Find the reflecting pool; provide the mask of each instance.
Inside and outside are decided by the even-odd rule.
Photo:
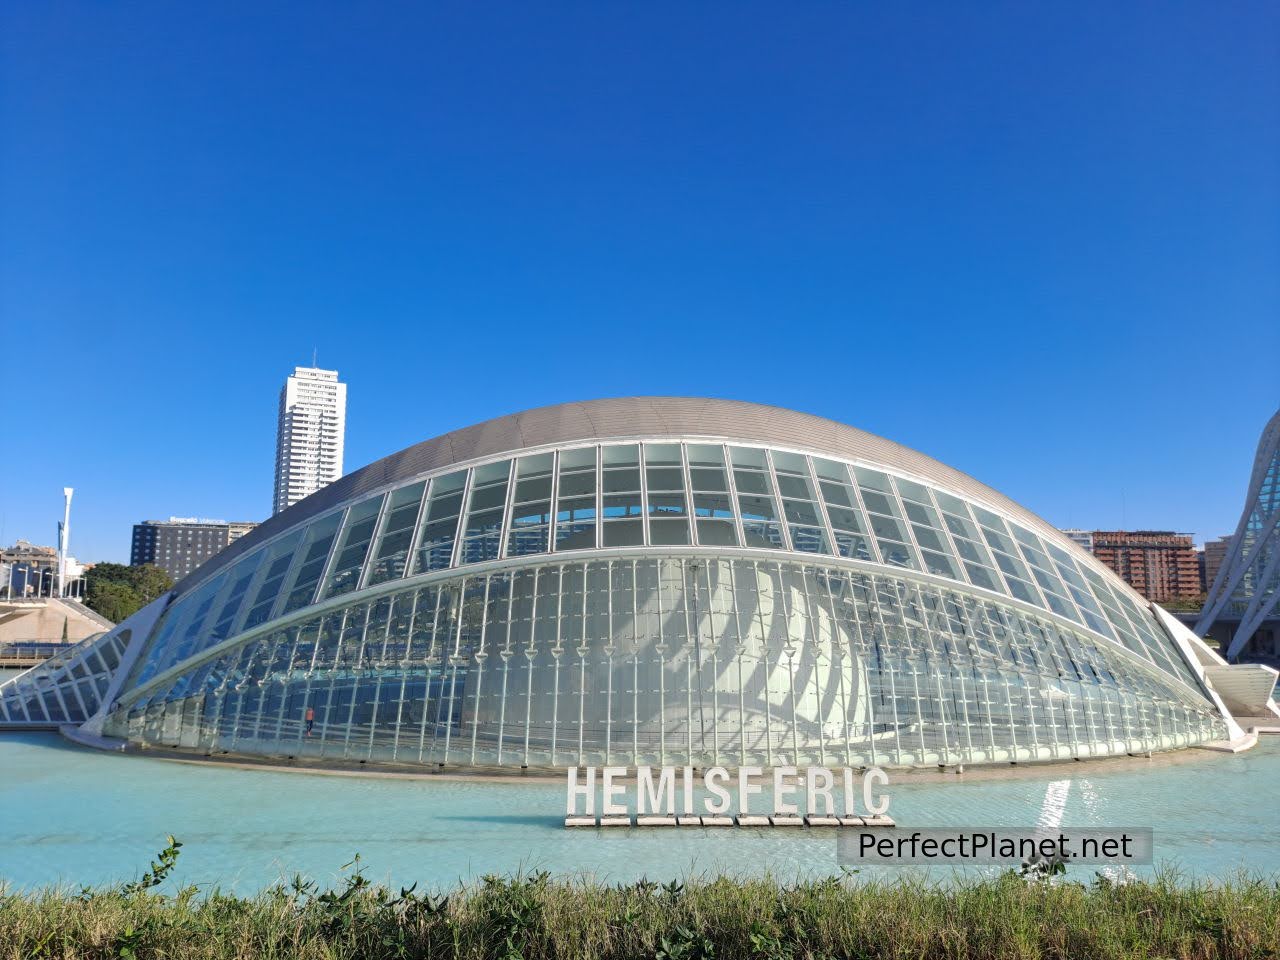
[[[0,879],[22,889],[52,883],[95,884],[136,877],[171,833],[185,842],[176,880],[249,892],[299,872],[326,883],[334,879],[358,851],[371,879],[433,887],[526,868],[624,881],[641,877],[664,879],[696,872],[764,873],[784,878],[837,873],[835,830],[703,829],[565,830],[563,782],[325,775],[103,754],[71,745],[52,734],[0,734],[0,807],[5,824],[0,846]],[[1241,870],[1280,874],[1280,823],[1272,803],[1280,793],[1280,738],[1272,737],[1238,757],[1196,750],[1158,758],[1022,768],[998,779],[988,774],[896,776],[889,788],[892,814],[903,827],[1034,826],[1049,803],[1065,794],[1062,826],[1154,827],[1156,860],[1201,877],[1227,877]]]

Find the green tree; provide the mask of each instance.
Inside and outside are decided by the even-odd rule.
[[[96,564],[86,572],[86,580],[90,582],[97,580],[117,582],[129,584],[130,580],[130,567],[123,564],[105,562]]]
[[[104,617],[118,623],[172,588],[173,580],[165,571],[153,565],[128,566],[115,563],[98,563],[86,573],[86,604]]]
[[[118,581],[102,579],[94,580],[90,579],[87,583],[85,602],[93,610],[112,622],[119,623],[137,611],[143,605],[140,596],[128,585]]]
[[[144,605],[162,595],[172,588],[174,584],[172,577],[164,570],[154,565],[147,564],[124,568],[129,571],[129,583],[142,600]]]

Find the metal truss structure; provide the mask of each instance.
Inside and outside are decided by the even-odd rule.
[[[1279,410],[1268,422],[1262,433],[1252,471],[1243,511],[1222,563],[1211,587],[1195,633],[1204,636],[1218,619],[1228,617],[1239,622],[1226,651],[1227,660],[1235,659],[1261,624],[1275,615],[1280,597],[1280,414]]]

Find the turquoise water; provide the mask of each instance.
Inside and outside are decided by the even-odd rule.
[[[0,735],[0,879],[22,889],[54,883],[94,884],[131,878],[143,869],[171,832],[185,843],[177,880],[249,892],[298,872],[327,883],[358,851],[372,879],[431,887],[526,868],[624,881],[641,877],[664,879],[696,872],[771,873],[784,878],[837,872],[835,830],[566,830],[562,825],[565,792],[561,781],[513,783],[471,780],[346,777],[226,767],[105,754],[69,745],[52,734]],[[1238,756],[1191,750],[1166,759],[1024,768],[1012,779],[894,777],[891,814],[905,827],[1034,826],[1051,785],[1069,780],[1063,826],[1154,827],[1157,861],[1203,877],[1229,876],[1241,869],[1280,874],[1280,822],[1273,803],[1280,794],[1280,737]]]

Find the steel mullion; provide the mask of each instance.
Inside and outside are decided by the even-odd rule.
[[[322,592],[336,560],[350,514],[351,507],[345,507],[342,512],[342,516],[336,529],[320,576],[312,593],[310,602],[302,606],[311,606],[320,601]],[[287,591],[282,589],[272,612],[276,610],[277,606],[281,607],[291,589]],[[304,531],[301,547],[305,547],[307,538]],[[296,588],[297,582],[295,578],[292,588]],[[300,574],[302,564],[298,567]]]
[[[768,480],[772,490],[773,507],[777,521],[782,531],[783,551],[791,553],[802,552],[795,549],[791,534],[789,521],[786,515],[780,487],[778,483],[771,450],[766,447],[761,447],[765,460],[764,475]]]
[[[813,500],[827,535],[829,548],[832,556],[840,556],[838,543],[835,536],[835,531],[830,519],[824,493],[821,487],[812,456],[805,455],[804,459],[807,467],[807,475],[811,485]]]
[[[424,481],[424,487],[407,549],[404,570],[400,577],[390,578],[387,582],[394,580],[407,579],[415,576],[417,567],[416,554],[420,546],[428,514],[431,496],[434,485],[434,478],[429,478]],[[461,521],[461,503],[458,520]],[[457,538],[455,529],[455,543]]]
[[[357,592],[364,589],[371,574],[377,551],[385,534],[385,527],[388,522],[392,511],[391,504],[395,494],[405,487],[398,487],[384,492],[374,530],[366,547],[365,556],[362,562],[355,589],[350,592]]]
[[[742,512],[736,485],[730,448],[728,444],[721,444],[726,480],[730,503],[730,511],[733,518],[738,543],[741,547],[746,548],[745,528],[742,518]]]
[[[523,456],[512,455],[509,462],[507,485],[505,493],[503,511],[499,526],[499,540],[498,559],[506,559],[508,555],[508,539],[510,535],[511,525],[516,504],[515,498],[518,474],[518,465]]]
[[[690,532],[690,544],[694,546],[700,546],[698,526],[695,508],[694,495],[688,452],[686,443],[680,442],[679,447],[681,462],[681,482],[685,497],[685,514]]]
[[[642,525],[642,544],[652,546],[650,531],[650,519],[649,514],[651,507],[649,499],[647,477],[647,455],[644,442],[636,442],[637,460],[639,466],[641,515]]]
[[[544,535],[544,550],[538,552],[550,554],[555,552],[557,520],[559,504],[560,453],[558,449],[552,452],[551,487],[548,505],[548,517],[547,528]]]
[[[445,569],[453,569],[461,565],[462,552],[466,536],[467,523],[471,512],[471,499],[473,491],[475,471],[479,468],[474,466],[467,470],[464,480],[464,484],[459,504],[459,510],[453,543],[451,549],[449,562]]]

